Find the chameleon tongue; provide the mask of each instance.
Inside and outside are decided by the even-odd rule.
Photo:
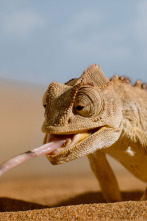
[[[14,167],[26,161],[39,156],[44,155],[54,155],[60,152],[65,148],[68,148],[72,146],[82,140],[89,136],[89,133],[81,133],[83,134],[79,134],[67,136],[60,137],[62,136],[52,136],[50,137],[48,133],[47,135],[47,139],[46,141],[47,143],[39,147],[16,156],[1,164],[0,165],[0,176],[2,176],[5,172]]]
[[[14,167],[26,161],[39,156],[43,155],[48,154],[61,147],[65,144],[66,140],[64,139],[57,142],[54,142],[54,141],[43,145],[30,151],[23,153],[12,158],[7,161],[3,162],[5,163],[0,164],[0,176],[2,176],[5,172]]]

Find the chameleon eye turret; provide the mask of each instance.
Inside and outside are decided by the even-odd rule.
[[[97,116],[101,109],[101,99],[99,93],[95,90],[96,89],[87,85],[79,89],[79,91],[76,96],[75,103],[74,105],[77,112],[79,114],[85,117],[88,117]]]

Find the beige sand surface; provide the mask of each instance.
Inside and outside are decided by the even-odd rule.
[[[132,183],[132,188],[128,188],[127,183],[128,177],[120,177],[119,179],[122,184],[124,190],[122,193],[123,202],[119,203],[112,203],[110,204],[106,203],[101,193],[94,176],[81,176],[69,175],[63,176],[40,177],[30,177],[10,179],[2,179],[0,186],[0,220],[112,220],[128,220],[132,219],[137,220],[147,220],[147,202],[143,201],[138,201],[143,193],[143,187],[138,183]]]

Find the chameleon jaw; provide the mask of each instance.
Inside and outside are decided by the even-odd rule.
[[[65,151],[71,148],[73,148],[73,146],[77,144],[81,141],[89,137],[91,133],[89,132],[83,132],[85,133],[80,133],[68,135],[55,135],[47,133],[46,136],[46,143],[53,142],[57,142],[63,140],[64,142],[61,146],[54,150],[49,154],[46,155],[51,156],[58,155],[62,152],[66,152]]]
[[[87,146],[88,148],[86,141],[90,140],[89,139],[89,137],[93,137],[101,131],[102,128],[103,130],[103,127],[99,127],[91,130],[86,131],[81,133],[64,135],[56,134],[57,135],[49,134],[47,133],[44,141],[46,142],[44,143],[53,142],[51,141],[55,142],[55,138],[56,139],[58,143],[58,140],[66,139],[63,145],[59,148],[58,148],[51,153],[50,154],[46,154],[46,156],[50,162],[54,165],[62,164],[86,155],[90,151],[87,151]],[[93,149],[92,147],[91,151]]]

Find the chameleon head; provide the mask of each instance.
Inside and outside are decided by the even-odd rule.
[[[110,81],[104,74],[100,66],[92,65],[84,71],[80,78],[71,80],[65,84],[61,84],[57,82],[52,82],[45,93],[43,99],[43,105],[45,108],[45,120],[41,130],[46,134],[44,141],[44,143],[48,143],[52,141],[58,142],[60,140],[65,140],[64,144],[59,149],[59,147],[50,154],[46,156],[52,164],[61,164],[92,153],[98,149],[107,148],[117,141],[121,133],[122,113],[121,106],[121,102],[115,91],[113,81]]]

